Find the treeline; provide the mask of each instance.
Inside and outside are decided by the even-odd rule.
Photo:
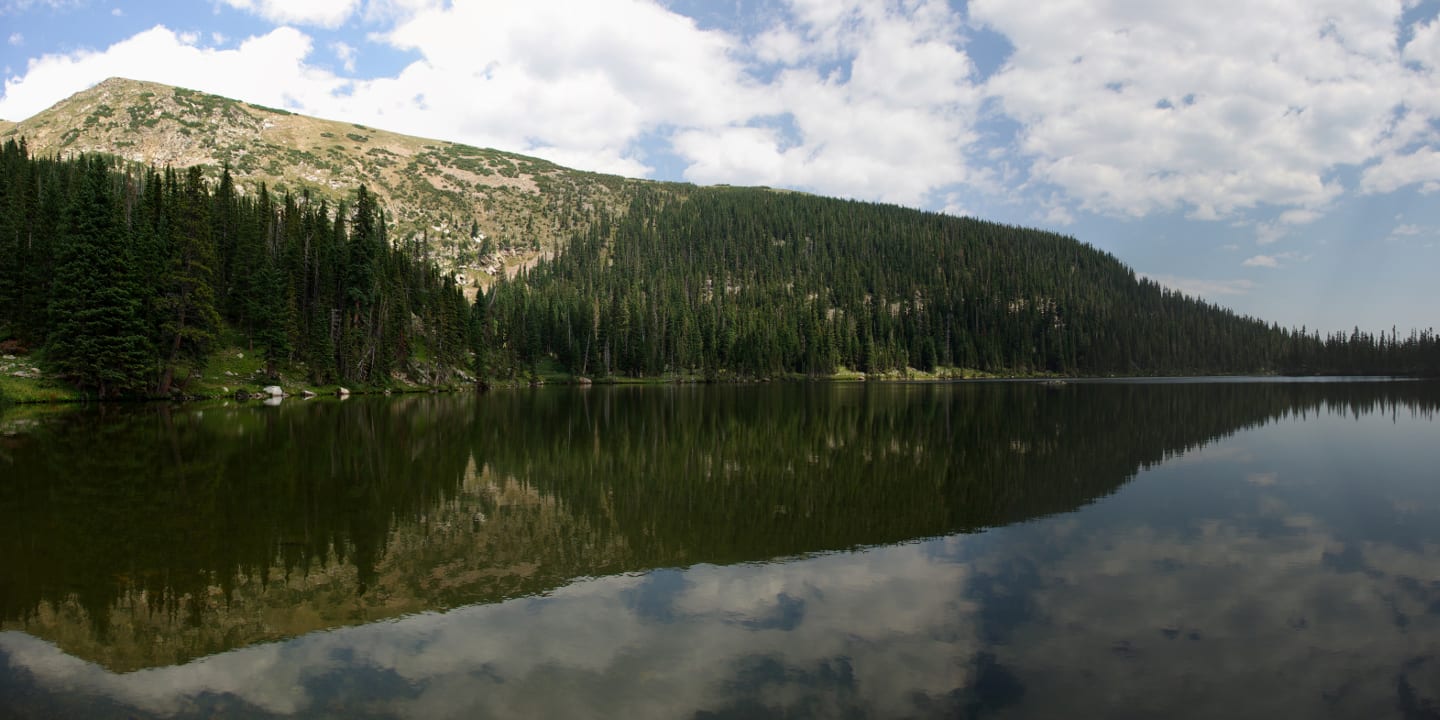
[[[755,189],[638,188],[627,213],[600,218],[555,255],[513,279],[498,281],[470,307],[455,282],[430,263],[422,241],[390,242],[382,209],[364,187],[337,208],[308,196],[239,191],[228,173],[209,183],[200,170],[142,169],[102,157],[31,159],[22,141],[0,147],[0,342],[41,350],[48,366],[97,397],[164,396],[183,388],[217,348],[234,343],[263,355],[272,377],[283,365],[317,384],[385,385],[419,357],[440,373],[472,364],[483,377],[511,377],[549,367],[584,376],[693,375],[710,379],[829,375],[846,368],[871,374],[960,368],[1001,374],[1166,375],[1271,373],[1440,375],[1440,338],[1432,331],[1320,334],[1268,325],[1140,279],[1113,256],[1057,234],[888,206]]]
[[[363,186],[352,202],[334,207],[306,196],[275,197],[263,187],[251,194],[238,191],[227,170],[216,183],[206,182],[200,170],[138,169],[99,155],[62,159],[30,158],[23,142],[8,141],[0,150],[0,340],[43,351],[47,364],[88,393],[103,397],[168,395],[204,365],[227,331],[244,346],[264,355],[271,376],[282,363],[300,370],[313,382],[383,385],[419,350],[439,366],[463,367],[469,362],[466,335],[469,310],[461,291],[415,248],[390,243],[381,209]]]
[[[1167,289],[1136,274],[1109,254],[1057,234],[888,206],[761,190],[712,188],[681,194],[643,190],[622,218],[603,218],[556,256],[481,296],[475,308],[478,364],[493,375],[524,371],[549,361],[578,374],[646,376],[675,373],[749,377],[831,374],[843,367],[870,373],[951,367],[1002,373],[1052,373],[1066,375],[1127,375],[1235,373],[1437,373],[1440,369],[1440,343],[1432,331],[1401,338],[1359,334],[1328,338],[1279,328]]]
[[[377,567],[402,529],[413,538],[418,526],[459,493],[469,460],[470,408],[458,398],[424,396],[385,401],[361,399],[345,403],[288,403],[278,412],[172,410],[168,404],[147,404],[50,416],[7,445],[7,482],[0,483],[0,553],[8,560],[0,568],[0,621],[32,620],[43,602],[58,607],[72,599],[86,610],[92,630],[103,643],[111,631],[110,614],[129,594],[143,598],[152,612],[164,610],[198,627],[201,614],[213,608],[209,587],[220,586],[228,605],[232,589],[247,581],[257,586],[291,576],[303,577],[337,562],[355,567],[359,593],[377,583]],[[201,648],[173,640],[141,648],[140,656],[172,654],[165,664],[187,661]],[[208,652],[230,649],[254,629],[231,627]],[[270,462],[255,462],[256,448],[308,448],[308,452],[282,452]],[[135,629],[122,622],[114,631],[120,636]],[[344,618],[327,618],[335,624],[352,620],[347,611]]]

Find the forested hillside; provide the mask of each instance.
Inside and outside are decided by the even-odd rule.
[[[590,222],[597,212],[624,210],[632,187],[659,183],[571,170],[534,157],[399,134],[351,123],[311,117],[197,91],[149,82],[110,78],[16,124],[0,125],[0,141],[25,138],[32,153],[40,157],[86,153],[112,154],[142,165],[185,167],[201,165],[206,179],[215,183],[226,166],[239,186],[251,189],[264,183],[277,193],[304,194],[336,204],[362,185],[385,206],[389,237],[404,240],[420,238],[441,268],[480,285],[530,262]]]
[[[1312,372],[1434,374],[1440,366],[1440,344],[1433,333],[1321,337],[1265,324],[1143,280],[1112,256],[1057,234],[888,206],[757,189],[709,188],[677,193],[641,193],[621,218],[603,218],[556,256],[510,282],[499,283],[476,302],[476,350],[481,367],[495,374],[523,371],[551,359],[575,374],[646,376],[668,373],[698,373],[706,377],[824,376],[845,368],[869,373],[962,368],[1004,374],[1119,375]]]
[[[461,291],[415,248],[390,243],[384,215],[363,185],[355,191],[353,203],[332,208],[326,201],[288,195],[276,198],[264,189],[240,194],[227,172],[212,186],[196,166],[183,171],[140,169],[103,156],[83,156],[63,160],[30,158],[23,143],[11,140],[0,149],[0,339],[13,351],[39,350],[49,368],[88,394],[103,397],[171,395],[205,364],[224,335],[265,356],[272,376],[282,362],[317,384],[342,382],[384,386],[417,355],[441,366],[465,367],[467,306]]]
[[[200,168],[158,170],[99,155],[36,160],[21,141],[0,147],[0,351],[36,354],[48,372],[93,397],[182,395],[220,347],[264,357],[263,377],[303,377],[310,385],[343,384],[382,388],[410,375],[428,383],[449,381],[470,367],[482,378],[531,378],[542,369],[589,377],[685,376],[713,380],[832,375],[847,370],[874,377],[926,372],[937,375],[1380,374],[1440,375],[1440,340],[1433,331],[1316,335],[1268,325],[1142,280],[1114,257],[1062,235],[894,207],[761,189],[670,187],[637,190],[633,204],[618,215],[603,212],[554,257],[487,290],[470,306],[452,276],[439,270],[420,239],[392,242],[383,209],[363,185],[336,207],[326,200],[237,187],[228,171],[211,183]]]

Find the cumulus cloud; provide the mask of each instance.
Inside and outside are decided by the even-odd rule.
[[[101,51],[84,51],[66,55],[48,55],[32,61],[25,75],[6,80],[0,106],[0,117],[27,118],[65,97],[110,76],[124,76],[198,89],[273,106],[296,107],[302,98],[326,97],[344,84],[338,77],[304,63],[312,48],[311,38],[292,28],[279,28],[261,36],[249,38],[233,49],[221,50],[202,46],[194,34],[180,34],[159,25]]]
[[[1247,267],[1280,268],[1279,261],[1276,257],[1262,254],[1253,256],[1243,261],[1242,265]]]
[[[201,47],[192,39],[159,27],[102,50],[39,58],[23,76],[11,80],[1,105],[9,116],[24,117],[107,76],[120,74],[186,86],[394,130],[535,154],[564,164],[631,175],[647,175],[658,154],[678,157],[692,181],[791,186],[829,194],[919,205],[944,202],[943,188],[987,182],[966,160],[983,97],[972,80],[974,66],[963,50],[962,21],[944,2],[822,3],[796,0],[753,37],[699,27],[695,21],[649,0],[499,4],[392,0],[361,5],[353,0],[303,4],[255,0],[224,0],[227,4],[278,22],[335,26],[360,12],[366,21],[390,26],[369,39],[419,57],[392,77],[340,79],[314,65],[309,35],[285,27],[266,35],[282,51],[268,58],[240,50],[234,56]],[[331,44],[336,58],[349,74],[356,48]]]
[[[1141,274],[1145,277],[1163,286],[1197,297],[1215,297],[1247,295],[1258,287],[1253,281],[1243,279],[1227,280],[1215,280],[1183,277],[1160,274]]]
[[[1389,155],[1363,171],[1361,178],[1361,191],[1368,194],[1381,194],[1390,192],[1411,184],[1432,182],[1440,178],[1440,151],[1432,149],[1422,149],[1406,154]]]
[[[339,27],[354,14],[360,5],[359,0],[306,0],[302,3],[291,0],[222,0],[225,5],[257,15],[275,24],[287,24],[310,25],[331,28]]]
[[[940,187],[978,180],[965,155],[977,138],[974,128],[983,98],[972,80],[974,66],[962,48],[961,25],[942,3],[926,2],[905,6],[896,3],[816,2],[796,0],[786,21],[758,36],[751,49],[758,60],[778,66],[777,78],[767,89],[785,120],[781,128],[758,124],[753,116],[739,126],[691,129],[674,138],[675,151],[690,163],[685,176],[698,182],[733,182],[798,186],[830,194],[919,204]],[[848,77],[832,68],[848,67]]]
[[[743,121],[752,113],[770,111],[766,99],[748,82],[742,66],[733,58],[738,41],[720,32],[700,30],[693,21],[649,2],[626,0],[601,6],[589,2],[485,5],[465,3],[421,9],[379,39],[397,48],[421,55],[396,77],[356,82],[353,93],[343,98],[323,98],[316,104],[329,115],[367,117],[378,126],[538,154],[569,165],[639,175],[648,170],[634,146],[642,134],[663,127],[722,126]]]
[[[940,0],[778,0],[755,19],[716,30],[653,0],[484,4],[465,0],[219,1],[277,24],[331,28],[359,20],[374,28],[367,40],[417,58],[389,76],[355,78],[354,59],[364,48],[326,38],[327,58],[311,58],[313,39],[300,30],[281,27],[227,53],[159,27],[105,48],[36,58],[24,73],[7,80],[0,115],[22,118],[109,75],[126,74],[403,132],[528,153],[586,169],[643,176],[662,163],[678,166],[689,181],[795,187],[828,194],[955,210],[957,197],[1031,203],[1046,223],[1066,226],[1088,211],[1130,217],[1182,210],[1195,218],[1245,220],[1263,244],[1319,219],[1344,192],[1384,193],[1408,186],[1440,191],[1440,93],[1440,20],[1403,27],[1400,0],[1372,3],[1220,0],[1201,9],[1181,5],[1057,0],[1036,4],[975,0],[963,12]],[[1001,34],[1014,48],[1002,67],[983,81],[968,51],[978,28]],[[1258,207],[1277,219],[1261,225],[1249,213]],[[38,0],[11,1],[4,8],[29,8]]]
[[[1138,4],[1117,0],[1017,4],[998,0],[976,0],[970,4],[971,20],[1005,35],[1017,48],[1003,69],[989,80],[986,88],[1021,125],[1017,147],[1030,158],[1032,179],[1061,187],[1081,208],[1132,217],[1179,209],[1203,219],[1230,217],[1261,206],[1295,209],[1310,219],[1343,192],[1336,169],[1368,163],[1391,151],[1403,110],[1437,81],[1426,72],[1404,64],[1396,48],[1401,2],[1370,3],[1224,0],[1202,6],[1164,3]],[[1400,180],[1377,170],[1369,185],[1391,187]]]
[[[355,60],[357,53],[356,49],[352,46],[344,42],[339,41],[332,43],[331,47],[336,57],[340,61],[347,72],[355,72]]]

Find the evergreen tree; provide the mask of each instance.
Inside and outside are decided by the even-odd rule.
[[[175,219],[170,238],[170,263],[166,273],[158,283],[161,289],[158,302],[165,352],[157,393],[163,396],[169,394],[177,365],[183,361],[193,366],[203,364],[221,323],[214,302],[213,273],[216,257],[210,213],[210,200],[200,167],[188,168],[183,185],[171,193]]]
[[[48,358],[55,367],[82,389],[94,392],[103,399],[136,393],[144,387],[150,353],[146,330],[140,314],[140,292],[132,274],[126,248],[126,237],[119,219],[107,164],[99,158],[86,158],[80,162],[80,173],[66,213],[58,246],[54,292],[50,306],[51,330],[47,344]]]

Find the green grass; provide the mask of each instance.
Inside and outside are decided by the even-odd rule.
[[[184,391],[188,396],[215,397],[230,395],[241,389],[254,393],[268,385],[277,384],[265,375],[263,353],[247,350],[237,345],[230,345],[213,351],[198,378],[191,377],[185,384]]]
[[[7,374],[0,377],[0,404],[13,403],[58,403],[82,401],[86,397],[72,386],[50,378],[20,378]]]

